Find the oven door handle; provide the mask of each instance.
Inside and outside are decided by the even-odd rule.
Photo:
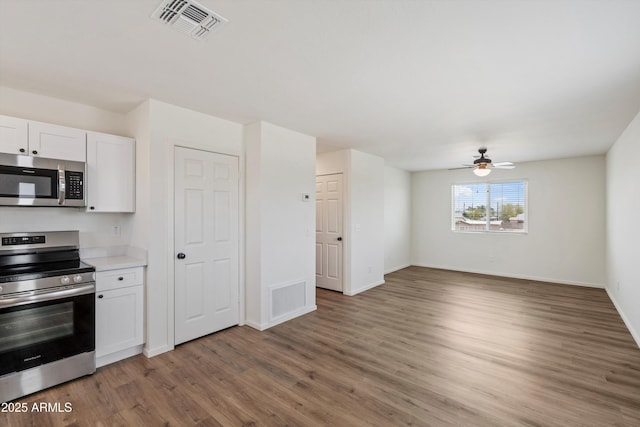
[[[45,292],[28,292],[17,294],[13,297],[7,298],[0,298],[0,309],[10,307],[48,301],[95,293],[95,284],[91,283],[71,287],[57,288],[52,289]]]
[[[58,168],[58,204],[62,206],[65,202],[66,192],[66,182],[65,169],[63,165],[59,165]]]

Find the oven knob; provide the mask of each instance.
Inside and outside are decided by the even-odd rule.
[[[61,283],[64,285],[68,285],[70,282],[70,278],[67,276],[63,276],[61,279]]]
[[[81,275],[79,274],[78,274],[73,277],[73,281],[76,283],[80,283],[83,279]]]

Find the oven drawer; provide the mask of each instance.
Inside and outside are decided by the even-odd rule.
[[[134,268],[121,269],[105,271],[100,271],[96,273],[96,291],[98,292],[132,286],[141,285],[143,284],[143,267],[136,267]]]

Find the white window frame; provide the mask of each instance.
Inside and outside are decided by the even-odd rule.
[[[494,180],[472,181],[453,183],[451,185],[451,200],[450,225],[451,231],[455,233],[490,234],[526,235],[529,231],[529,201],[528,192],[529,182],[525,179],[507,179],[503,180]],[[481,230],[456,230],[455,203],[455,187],[469,185],[481,185],[483,184],[487,186],[487,193],[485,206],[490,207],[490,199],[491,197],[489,189],[492,184],[501,184],[504,183],[524,183],[524,228],[521,230],[491,230],[490,225],[490,215],[488,215],[486,220],[485,229]]]

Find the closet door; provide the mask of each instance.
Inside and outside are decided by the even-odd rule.
[[[199,150],[175,147],[174,246],[176,250],[175,269],[175,345],[190,340],[239,324],[239,214],[238,201],[239,189],[238,158]]]

